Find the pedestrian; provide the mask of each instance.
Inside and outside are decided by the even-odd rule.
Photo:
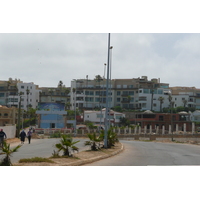
[[[26,135],[25,131],[23,129],[22,132],[21,131],[20,136],[21,144],[24,144],[25,139]]]
[[[29,144],[30,144],[32,133],[31,129],[30,128],[27,134]]]
[[[5,131],[4,133],[2,128],[0,131],[0,146],[3,147],[4,137],[6,140],[7,137],[5,133]]]

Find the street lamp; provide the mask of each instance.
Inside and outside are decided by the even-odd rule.
[[[74,98],[74,113],[75,117],[74,128],[74,134],[76,137],[76,79],[74,79],[75,83],[75,88],[73,88]]]
[[[109,82],[109,73],[110,57],[110,32],[108,35],[108,51],[107,66],[107,74],[106,89],[106,111],[105,115],[106,113],[105,120],[105,127],[104,142],[104,147],[107,148],[107,143],[108,127],[108,106],[109,108],[108,102],[109,104],[108,99],[108,94],[109,86],[108,88]]]
[[[19,95],[19,100],[18,113],[18,125],[17,130],[16,137],[19,137],[20,131],[20,122],[21,108],[21,98],[22,92],[21,92],[17,95]]]
[[[171,140],[173,141],[173,121],[172,108],[174,106],[174,102],[172,100],[171,92],[169,92],[169,99],[171,111],[171,132],[172,136]]]
[[[109,106],[109,112],[111,107],[111,101],[112,97],[111,92],[111,83],[112,85],[111,78],[111,68],[112,64],[111,66],[112,62],[112,52],[113,46],[110,46],[110,55],[111,53],[110,58],[110,76],[109,80],[110,78],[109,92],[110,97]],[[110,119],[111,121],[110,116],[110,112],[109,113],[109,129],[110,127]]]

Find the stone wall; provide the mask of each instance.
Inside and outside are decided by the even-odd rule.
[[[16,125],[9,125],[11,126],[7,125],[9,126],[0,126],[0,129],[4,129],[3,130],[6,134],[8,139],[11,138],[15,138],[16,134]]]

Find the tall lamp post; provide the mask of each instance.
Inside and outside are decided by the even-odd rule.
[[[105,127],[104,142],[104,147],[107,148],[107,143],[108,127],[108,111],[109,107],[108,103],[109,105],[108,99],[109,101],[108,97],[109,83],[109,73],[110,57],[110,32],[108,35],[108,51],[107,66],[107,74],[106,89],[106,109],[105,116],[106,114],[105,119]]]
[[[171,140],[173,141],[173,121],[172,108],[174,106],[174,102],[172,100],[171,91],[169,94],[169,99],[171,111],[170,114],[171,112],[171,132],[172,136]]]
[[[74,79],[75,83],[75,88],[73,88],[74,98],[74,112],[75,116],[74,129],[74,134],[76,137],[76,79]]]
[[[19,95],[19,100],[18,113],[18,123],[17,130],[16,137],[19,137],[20,131],[20,122],[21,108],[21,98],[22,92],[21,92],[17,95]]]

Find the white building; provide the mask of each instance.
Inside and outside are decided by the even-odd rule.
[[[17,83],[18,93],[18,95],[9,95],[8,98],[8,105],[10,106],[14,106],[18,107],[20,99],[19,93],[20,95],[21,93],[21,108],[25,110],[27,110],[27,106],[29,106],[35,109],[37,107],[39,100],[39,95],[40,89],[39,91],[38,86],[31,82],[29,83],[18,82],[20,83]]]
[[[153,104],[152,110],[160,111],[160,103],[157,99],[161,96],[164,97],[168,96],[166,94],[169,90],[169,84],[165,83],[160,83],[160,79],[153,79],[149,80],[145,75],[140,78],[124,79],[113,79],[109,84],[109,107],[112,108],[116,106],[120,106],[122,108],[132,110],[151,110],[151,107],[152,91],[154,91],[153,98]],[[81,109],[88,109],[93,110],[91,109],[97,108],[102,109],[100,108],[106,107],[106,79],[102,78],[98,79],[80,79],[71,81],[71,97],[70,101],[71,105],[71,109],[74,110],[75,107]],[[162,107],[169,107],[169,102],[166,97],[165,100]]]
[[[100,111],[84,111],[84,122],[87,121],[94,122],[92,123],[98,124],[102,124],[100,123],[104,124],[105,120],[105,116],[106,110],[105,108]],[[115,125],[115,126],[120,122],[120,118],[126,117],[125,116],[125,114],[113,111],[114,110],[110,110],[109,117],[108,115],[108,120],[110,120],[111,125]]]

